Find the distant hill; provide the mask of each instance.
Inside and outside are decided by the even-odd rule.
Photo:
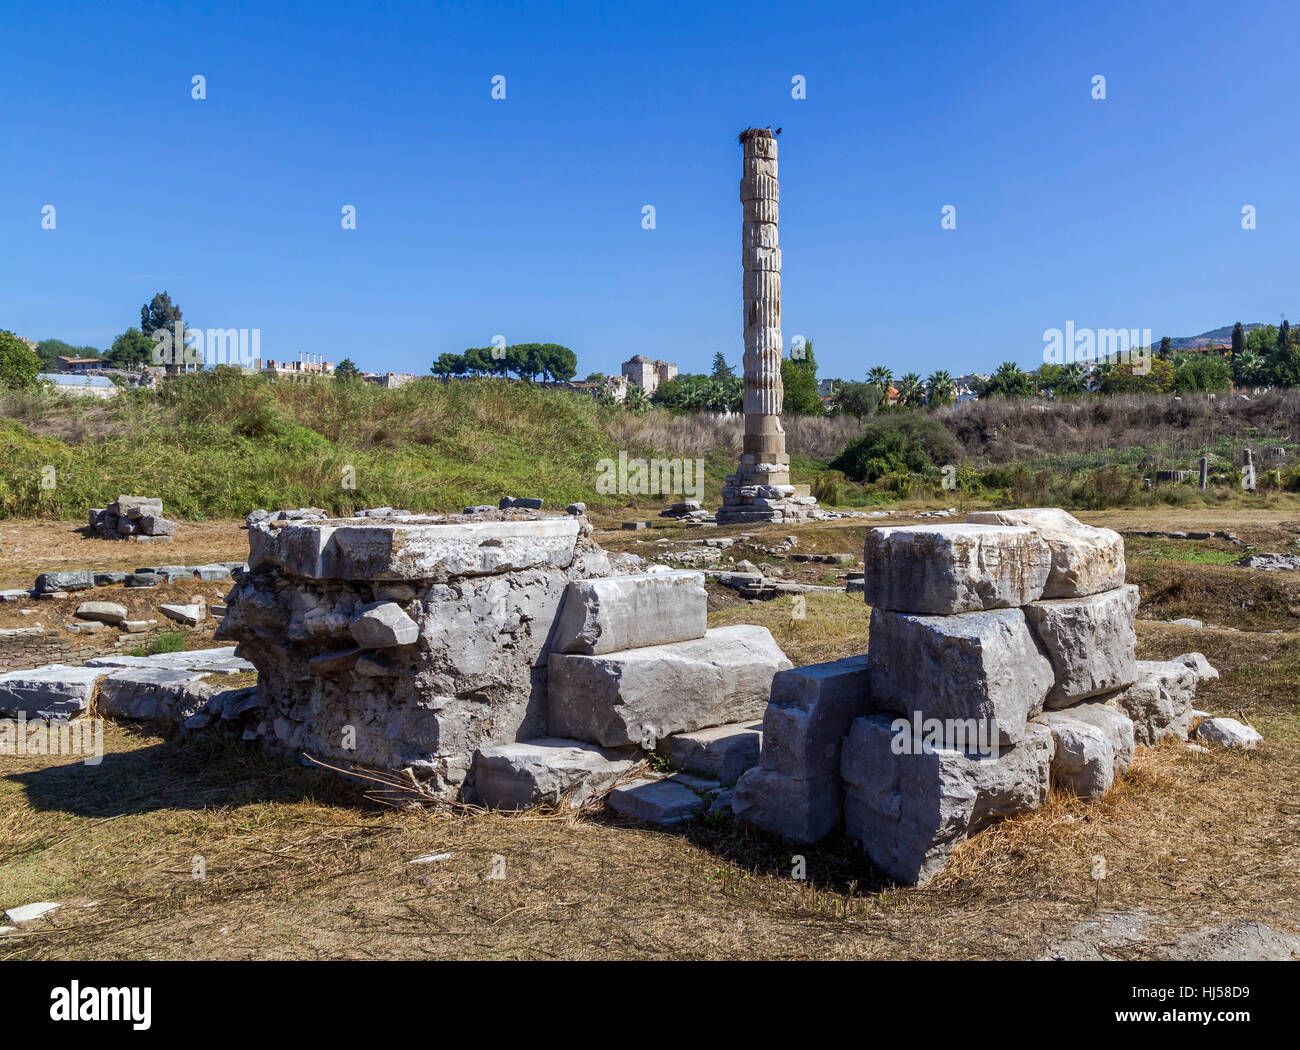
[[[1230,345],[1234,325],[1228,325],[1195,336],[1185,337],[1173,337],[1171,341],[1173,350],[1178,351],[1214,345]],[[1267,323],[1244,323],[1243,328],[1247,333],[1256,328],[1267,327]]]

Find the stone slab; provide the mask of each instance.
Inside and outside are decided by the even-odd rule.
[[[766,706],[774,673],[792,666],[765,627],[739,625],[709,630],[704,638],[595,656],[551,653],[548,665],[548,691],[551,734],[585,740],[605,746],[637,745],[649,748],[667,736],[759,717]]]
[[[748,769],[758,765],[763,736],[761,722],[748,721],[671,735],[659,741],[659,748],[672,768],[715,778],[722,783],[734,783]]]
[[[545,738],[536,740],[490,745],[480,748],[476,755],[473,769],[474,789],[480,800],[490,808],[519,809],[542,802],[557,802],[569,795],[569,806],[576,808],[632,771],[641,760],[634,749],[608,750],[576,740]]]
[[[553,647],[560,652],[599,655],[629,649],[703,638],[707,629],[707,596],[702,572],[673,571],[573,581],[569,584],[553,638]]]
[[[771,835],[799,844],[814,843],[829,834],[841,820],[842,790],[838,772],[805,779],[759,767],[748,770],[739,780],[732,795],[732,811],[738,820]]]
[[[28,670],[16,671],[0,674],[0,715],[7,717],[25,717],[29,719],[70,719],[88,709],[98,684],[108,672],[96,668],[55,664]]]
[[[291,575],[315,579],[366,580],[443,580],[453,577],[497,574],[543,566],[566,568],[572,561],[580,524],[575,516],[566,515],[514,521],[422,521],[418,519],[359,519],[359,524],[320,522],[289,524],[276,529],[262,522],[250,526],[250,568],[274,565]]]
[[[863,655],[781,671],[774,677],[770,701],[764,715],[761,766],[789,777],[807,779],[839,772],[841,743],[852,721],[871,712],[868,656]]]
[[[1022,606],[1040,598],[1051,566],[1050,550],[1034,529],[993,525],[949,523],[941,525],[878,527],[868,532],[864,554],[864,592],[866,604],[898,612],[943,615]]]
[[[1176,659],[1169,661],[1137,661],[1137,680],[1127,688],[1098,698],[1119,708],[1133,721],[1136,745],[1151,747],[1167,736],[1184,741],[1188,738],[1192,716],[1192,704],[1198,682],[1197,671]]]
[[[667,780],[639,779],[615,786],[606,797],[606,805],[615,812],[632,819],[659,825],[672,825],[692,819],[702,812],[706,804],[699,794],[680,784]]]

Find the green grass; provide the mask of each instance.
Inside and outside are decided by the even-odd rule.
[[[160,633],[151,642],[150,647],[152,654],[172,653],[184,650],[187,638],[186,632],[180,631],[169,631]]]
[[[1239,561],[1243,555],[1240,551],[1228,551],[1205,546],[1191,541],[1187,543],[1154,539],[1131,538],[1128,543],[1128,556],[1132,558],[1206,565],[1231,565]]]

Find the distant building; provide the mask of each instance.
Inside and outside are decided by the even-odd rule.
[[[626,399],[629,386],[628,378],[624,375],[611,375],[598,380],[576,380],[557,385],[565,386],[569,389],[587,392],[594,396],[598,396],[607,391],[615,401],[621,402]]]
[[[38,379],[49,382],[59,392],[77,396],[93,397],[106,400],[116,396],[120,390],[108,377],[75,374],[64,372],[39,374]]]
[[[386,373],[374,373],[366,372],[362,373],[362,380],[386,388],[399,388],[415,380],[416,376],[411,373],[395,373],[390,371]]]
[[[621,372],[628,382],[642,389],[647,396],[652,395],[659,385],[677,377],[678,369],[676,364],[657,359],[653,361],[639,354],[621,365]]]
[[[60,373],[85,373],[92,370],[103,369],[106,363],[100,358],[75,358],[60,356],[56,358],[56,365]]]
[[[323,360],[323,355],[304,352],[300,352],[298,361],[287,361],[279,362],[268,358],[259,373],[268,378],[277,379],[284,378],[297,379],[328,375],[332,376],[335,370],[335,363]]]
[[[836,380],[828,378],[824,378],[818,381],[818,393],[824,399],[833,397]]]

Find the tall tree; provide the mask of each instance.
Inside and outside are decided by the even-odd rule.
[[[349,358],[344,358],[336,367],[334,373],[334,377],[339,380],[348,381],[355,381],[361,379],[361,371],[355,363]]]
[[[955,383],[952,376],[945,370],[937,370],[926,381],[928,389],[927,403],[932,407],[940,407],[948,405],[953,401],[955,394]]]
[[[12,332],[3,329],[0,333],[0,388],[19,389],[30,387],[35,384],[41,369],[41,360],[36,352]]]
[[[153,353],[157,345],[139,329],[130,327],[116,338],[105,356],[105,362],[120,368],[131,368],[152,363]]]
[[[867,382],[879,388],[880,394],[879,407],[884,407],[889,402],[889,392],[893,379],[892,372],[887,366],[874,366],[867,373]]]
[[[726,361],[723,353],[720,351],[715,353],[711,374],[711,377],[716,380],[723,380],[732,378],[735,374]]]
[[[1168,359],[1172,351],[1172,338],[1164,335],[1161,339],[1157,355],[1159,359],[1164,360]]]
[[[1241,322],[1236,322],[1233,328],[1231,338],[1231,352],[1234,359],[1245,350],[1246,343],[1246,338],[1243,326]]]

